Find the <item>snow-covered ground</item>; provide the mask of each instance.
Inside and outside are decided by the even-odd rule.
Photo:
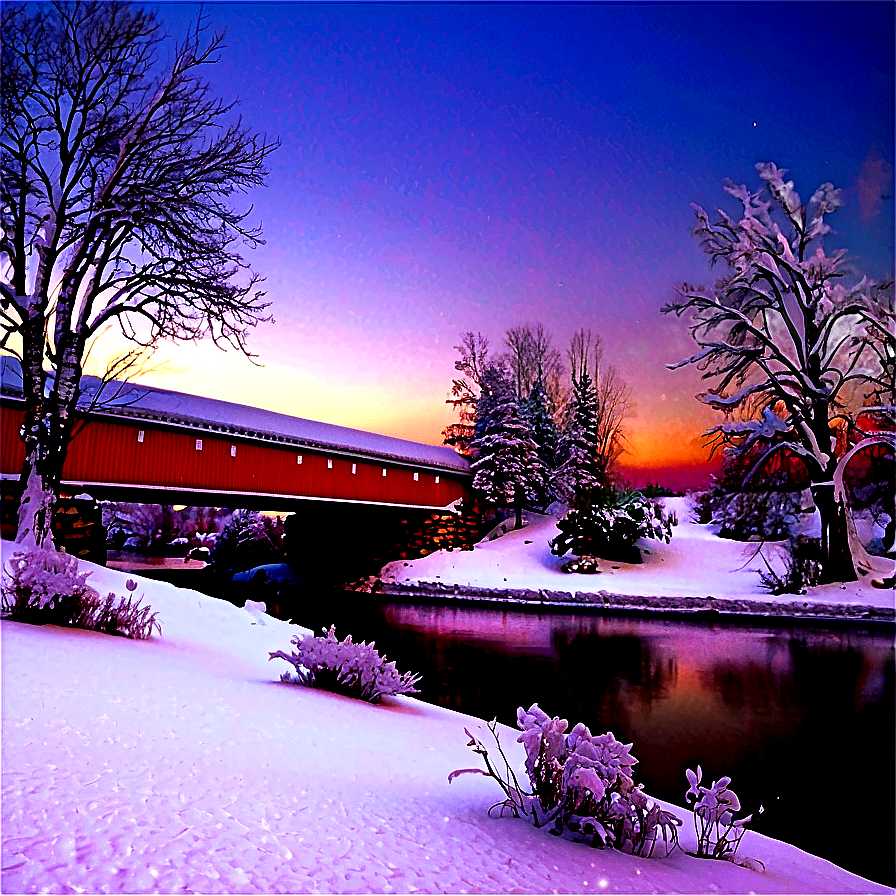
[[[484,726],[478,720],[410,698],[391,698],[379,706],[278,682],[286,663],[268,661],[268,651],[286,647],[296,627],[166,583],[140,579],[138,590],[159,614],[163,635],[141,642],[75,630],[2,622],[2,890],[6,893],[165,892],[238,893],[893,893],[784,843],[748,831],[740,851],[765,863],[766,872],[691,857],[680,851],[665,859],[641,859],[552,837],[520,820],[488,818],[486,808],[500,796],[493,781],[472,774],[447,783],[450,770],[475,765],[463,727]],[[126,573],[93,567],[92,585],[124,594]],[[683,844],[693,848],[694,837],[689,813],[681,808]],[[522,749],[511,730],[501,729],[514,760],[522,763]]]
[[[885,608],[894,608],[894,590],[872,587],[870,575],[854,583],[819,586],[809,589],[805,596],[769,594],[761,588],[758,572],[766,569],[762,556],[779,572],[783,567],[780,547],[770,543],[763,546],[760,557],[758,543],[744,543],[718,538],[716,527],[692,523],[689,498],[665,499],[667,509],[675,511],[679,520],[669,544],[644,538],[640,544],[647,549],[642,565],[600,561],[600,574],[566,574],[560,569],[571,557],[555,557],[547,544],[557,533],[555,517],[528,514],[528,525],[521,530],[511,530],[494,540],[478,543],[473,551],[440,551],[415,561],[395,561],[383,569],[380,579],[388,585],[433,583],[495,589],[522,589],[593,593],[600,591],[621,595],[727,599],[781,603],[807,602]]]

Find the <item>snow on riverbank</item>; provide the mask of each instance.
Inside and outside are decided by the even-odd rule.
[[[488,818],[486,810],[500,795],[495,784],[482,776],[465,776],[447,785],[449,771],[476,764],[462,729],[479,721],[411,698],[391,698],[379,706],[278,682],[285,663],[268,661],[268,650],[286,647],[295,627],[193,592],[132,576],[160,619],[163,635],[141,642],[74,630],[2,622],[2,892],[397,893],[885,893],[892,892],[788,845],[748,831],[740,851],[765,863],[765,873],[676,853],[668,859],[640,859],[559,839],[518,820]],[[91,585],[123,594],[127,574],[95,568]],[[503,729],[503,742],[519,762],[523,755],[512,730]],[[682,809],[684,845],[694,845],[689,814]]]
[[[768,594],[761,588],[758,571],[766,569],[756,543],[744,543],[718,538],[715,527],[691,522],[691,512],[688,498],[665,499],[667,508],[676,512],[679,522],[673,530],[671,544],[644,538],[640,544],[646,548],[642,565],[600,561],[600,574],[565,574],[560,567],[571,558],[553,556],[547,543],[558,534],[555,517],[530,514],[525,528],[476,545],[473,551],[440,551],[414,561],[396,561],[386,566],[379,577],[386,586],[435,584],[497,589],[523,589],[594,593],[602,590],[614,595],[661,596],[668,598],[707,598],[789,604],[795,601],[893,609],[894,590],[873,588],[870,575],[857,582],[813,587],[805,596]],[[761,552],[778,572],[782,569],[780,547],[767,543]]]

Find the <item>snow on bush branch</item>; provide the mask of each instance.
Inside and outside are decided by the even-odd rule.
[[[148,639],[156,629],[161,635],[161,628],[149,606],[140,606],[140,601],[110,593],[104,598],[86,582],[91,572],[79,572],[77,558],[50,548],[39,548],[34,550],[16,552],[8,562],[2,587],[2,613],[5,618],[35,624],[51,624],[80,628],[137,639]],[[131,593],[137,588],[136,582],[129,579],[126,586]]]
[[[666,514],[658,503],[650,501],[637,491],[621,494],[613,492],[600,495],[588,506],[573,509],[557,523],[559,534],[549,543],[552,553],[560,557],[571,551],[576,556],[597,557],[626,560],[640,538],[658,539],[668,543],[671,539],[672,528],[678,521],[674,513]]]
[[[696,774],[690,768],[686,771],[689,787],[686,796],[687,801],[694,804],[694,820],[697,837],[697,856],[718,859],[732,860],[735,856],[746,826],[753,818],[752,814],[739,819],[734,818],[741,807],[739,799],[729,787],[731,780],[729,776],[723,776],[709,787],[702,786],[702,769],[698,764]],[[750,867],[758,860],[745,859],[744,864]],[[757,814],[765,810],[761,806]]]
[[[531,818],[537,828],[553,822],[550,833],[560,836],[565,829],[591,837],[590,845],[600,848],[609,847],[643,857],[652,856],[659,840],[663,842],[663,855],[668,855],[678,843],[676,827],[682,822],[644,794],[641,785],[634,785],[630,771],[637,761],[630,753],[632,744],[623,745],[609,732],[595,737],[586,726],[579,723],[567,734],[568,721],[549,717],[534,703],[527,712],[519,707],[517,717],[522,733],[518,739],[526,749],[525,769],[532,790],[526,790],[520,783],[501,746],[495,720],[487,725],[495,739],[503,770],[495,766],[484,744],[466,729],[473,751],[482,758],[486,769],[460,769],[449,774],[449,782],[460,774],[471,773],[485,774],[498,782],[505,794],[505,799],[494,804],[489,810]]]
[[[385,696],[419,692],[414,686],[419,682],[421,676],[409,672],[399,673],[394,662],[388,662],[374,647],[374,643],[354,643],[350,634],[342,643],[335,637],[335,627],[331,626],[323,637],[293,637],[291,642],[297,650],[289,654],[282,651],[270,652],[270,659],[280,658],[295,666],[296,676],[285,673],[281,676],[281,681],[315,687],[377,703]]]

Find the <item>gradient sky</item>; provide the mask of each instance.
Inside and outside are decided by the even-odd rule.
[[[563,352],[573,331],[584,326],[603,334],[607,355],[631,387],[636,407],[628,425],[632,447],[624,462],[631,476],[689,485],[706,458],[699,433],[716,420],[693,396],[702,388],[692,371],[669,372],[664,365],[693,353],[684,323],[658,314],[677,283],[711,280],[710,267],[692,236],[691,202],[737,211],[721,187],[726,176],[757,189],[756,161],[773,161],[789,170],[805,200],[825,180],[844,189],[845,206],[830,220],[837,232],[826,245],[847,247],[858,269],[878,280],[893,272],[894,8],[892,3],[507,4],[203,4],[212,28],[227,28],[227,48],[209,76],[221,97],[239,96],[245,124],[283,142],[271,160],[268,187],[251,195],[267,244],[247,256],[265,280],[276,324],[259,326],[250,341],[264,368],[206,345],[164,351],[165,365],[145,382],[436,444],[454,415],[445,401],[461,332],[480,331],[498,348],[507,327],[543,321]],[[181,33],[199,6],[182,3],[154,6],[174,34]]]

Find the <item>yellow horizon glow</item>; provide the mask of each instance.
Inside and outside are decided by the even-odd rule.
[[[208,341],[183,345],[163,344],[154,355],[146,371],[134,380],[158,388],[204,396],[300,417],[434,445],[442,445],[442,430],[457,419],[452,408],[445,401],[448,383],[423,375],[412,383],[395,375],[373,382],[351,382],[346,375],[319,376],[276,361],[257,366],[235,351],[223,352]],[[652,403],[644,397],[634,417],[626,421],[627,449],[620,459],[620,466],[630,471],[645,473],[704,468],[709,464],[708,451],[701,437],[708,421],[706,410],[696,406],[692,417],[675,418],[675,411],[663,402]],[[122,351],[123,339],[107,338],[97,342],[91,355],[90,373],[101,373],[109,359]],[[340,371],[339,358],[333,358],[333,370]]]

